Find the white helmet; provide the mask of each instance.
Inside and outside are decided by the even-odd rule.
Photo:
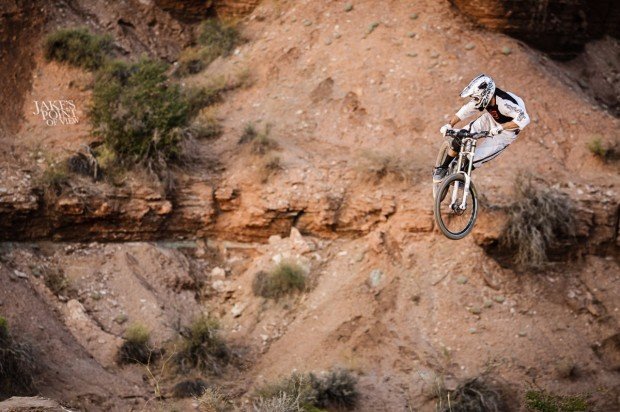
[[[460,97],[464,98],[469,96],[476,104],[476,108],[481,109],[486,108],[495,93],[496,87],[492,78],[484,74],[481,74],[473,79],[465,89],[461,92]]]

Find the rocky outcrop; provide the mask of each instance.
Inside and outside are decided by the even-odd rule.
[[[598,0],[594,1],[578,0],[549,0],[545,1],[531,0],[451,0],[454,5],[463,13],[489,29],[498,30],[525,41],[557,58],[569,58],[575,56],[587,41],[608,34],[620,38],[620,3],[612,0]]]
[[[197,238],[216,237],[222,239],[242,241],[263,241],[274,235],[287,235],[294,227],[305,233],[327,238],[364,236],[386,222],[399,233],[431,233],[434,229],[434,220],[430,209],[416,201],[416,193],[409,197],[396,194],[389,190],[349,190],[335,191],[328,186],[278,190],[273,186],[235,186],[230,183],[210,184],[204,181],[190,180],[183,183],[173,197],[168,198],[156,190],[145,186],[116,188],[99,185],[96,190],[75,187],[57,195],[46,193],[36,187],[36,181],[23,172],[22,177],[0,172],[4,186],[0,188],[0,240],[42,240],[91,241],[148,240],[176,238]],[[576,204],[577,235],[586,242],[590,252],[595,252],[600,245],[613,245],[617,243],[619,210],[616,194],[612,190],[590,186],[578,187],[566,188]],[[495,207],[481,213],[473,235],[478,244],[485,246],[496,243],[507,216],[503,208]],[[282,184],[284,188],[292,185]]]
[[[195,22],[210,17],[216,16],[225,18],[236,17],[241,17],[251,12],[260,2],[260,0],[197,0],[189,1],[167,0],[155,0],[155,4],[163,10],[167,11],[177,19],[188,22]]]

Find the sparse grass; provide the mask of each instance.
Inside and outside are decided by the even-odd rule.
[[[220,336],[220,329],[219,322],[215,319],[203,316],[201,316],[194,321],[190,326],[182,332],[183,342],[181,350],[176,354],[175,358],[181,372],[186,373],[193,368],[197,368],[205,372],[211,372],[217,374],[221,373],[222,367],[230,361],[231,357],[230,351],[223,340]]]
[[[258,136],[258,132],[255,127],[253,123],[247,123],[244,127],[243,133],[242,134],[238,142],[240,144],[244,144],[252,141]]]
[[[501,391],[481,378],[477,377],[466,381],[460,384],[454,391],[445,392],[441,395],[446,397],[439,402],[442,404],[441,412],[468,412],[472,411],[483,412],[498,412],[507,410],[507,406]]]
[[[281,297],[292,293],[296,291],[305,291],[307,279],[303,269],[298,263],[287,261],[283,261],[277,264],[270,272],[260,271],[256,274],[252,284],[252,289],[255,295],[273,299],[277,299]]]
[[[152,351],[149,345],[150,337],[150,332],[144,325],[135,323],[127,328],[124,335],[124,341],[117,354],[117,361],[119,364],[136,363],[145,364],[149,363],[152,353]]]
[[[33,376],[35,369],[35,361],[31,349],[28,345],[16,342],[12,337],[9,330],[8,322],[4,317],[0,316],[0,400],[16,395],[26,396],[27,395],[33,395],[35,391]]]
[[[359,398],[359,393],[356,388],[357,380],[347,369],[334,369],[319,376],[312,373],[303,374],[295,373],[275,384],[265,386],[257,391],[254,406],[255,410],[264,411],[278,410],[297,411],[316,411],[325,408],[340,410],[349,410],[354,409]]]
[[[261,182],[266,183],[272,175],[273,175],[284,169],[282,162],[279,156],[275,155],[269,155],[265,157],[261,165],[260,176],[261,174]]]
[[[604,143],[601,136],[596,136],[591,140],[587,144],[588,149],[593,155],[606,162],[615,156],[615,147],[608,143]]]
[[[220,122],[216,116],[212,112],[208,111],[202,111],[195,119],[190,126],[190,132],[198,139],[210,139],[218,137],[222,134],[223,130],[222,126]]]
[[[203,53],[203,48],[199,47],[189,47],[181,52],[178,59],[176,68],[173,73],[177,77],[184,77],[190,75],[199,73],[207,67]]]
[[[271,124],[266,124],[262,132],[259,132],[253,123],[247,123],[244,128],[244,130],[238,142],[240,144],[250,144],[252,154],[253,153],[262,156],[273,150],[278,148],[277,142],[270,137],[272,126]]]
[[[37,180],[37,185],[41,186],[46,193],[51,195],[58,196],[69,186],[70,178],[68,167],[66,162],[62,161],[61,162],[50,164],[43,172]]]
[[[225,24],[217,19],[210,19],[201,23],[200,30],[200,34],[198,38],[198,43],[212,50],[219,55],[228,56],[242,40],[238,31],[233,27]]]
[[[143,59],[136,63],[127,63],[120,61],[112,61],[97,73],[93,94],[91,110],[91,121],[95,134],[102,137],[108,147],[114,151],[118,159],[131,161],[156,160],[168,161],[180,158],[180,140],[182,136],[181,130],[189,121],[190,105],[182,96],[178,86],[168,83],[165,73],[167,65],[151,60]]]
[[[361,151],[359,161],[356,166],[357,171],[362,175],[369,177],[373,182],[377,183],[385,179],[390,178],[400,181],[404,180],[411,174],[405,163],[399,155],[372,151]]]
[[[568,196],[557,190],[547,187],[536,186],[530,177],[518,176],[515,185],[515,201],[509,208],[509,221],[500,238],[500,248],[509,251],[513,254],[514,262],[520,269],[531,269],[535,270],[543,268],[548,261],[548,254],[550,250],[573,242],[575,237],[575,225],[572,202]]]
[[[92,34],[85,28],[72,28],[70,29],[61,29],[47,36],[45,41],[44,50],[46,59],[69,63],[74,66],[92,70],[99,68],[104,62],[107,57],[111,54],[113,41],[110,35],[101,36]]]
[[[531,390],[526,392],[525,399],[525,406],[529,411],[548,412],[571,412],[588,411],[590,408],[590,403],[587,396],[583,395],[569,396],[564,396],[558,395],[541,390]]]
[[[221,56],[226,57],[230,55],[234,49],[242,40],[236,28],[227,25],[217,19],[210,19],[203,22],[200,27],[200,32],[198,40],[199,46],[189,48],[182,52],[179,58],[177,67],[175,71],[175,76],[182,77],[198,73],[205,69],[216,59]]]
[[[189,114],[193,116],[198,114],[201,109],[219,102],[222,100],[222,94],[226,91],[228,86],[222,77],[211,82],[207,86],[185,89],[183,93],[184,94],[184,98],[188,105]]]

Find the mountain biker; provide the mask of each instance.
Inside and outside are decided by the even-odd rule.
[[[530,119],[525,108],[523,100],[514,94],[497,88],[492,78],[484,74],[480,74],[470,82],[468,86],[461,92],[460,97],[464,98],[469,97],[470,101],[464,105],[447,124],[441,127],[440,132],[445,136],[447,130],[453,128],[457,123],[481,112],[485,112],[464,128],[471,132],[490,131],[490,137],[478,140],[472,166],[476,168],[498,156],[503,151],[515,140],[519,132],[530,123]],[[433,181],[437,183],[443,179],[451,162],[457,155],[460,149],[460,141],[454,139],[443,163],[433,171]]]

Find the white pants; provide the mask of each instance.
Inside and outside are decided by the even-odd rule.
[[[485,163],[493,159],[506,149],[510,144],[516,140],[517,134],[511,131],[502,131],[499,135],[486,138],[482,138],[477,141],[476,150],[473,164],[475,168],[479,168]],[[487,131],[498,124],[489,113],[485,113],[470,124],[468,128],[470,132],[474,132]]]

